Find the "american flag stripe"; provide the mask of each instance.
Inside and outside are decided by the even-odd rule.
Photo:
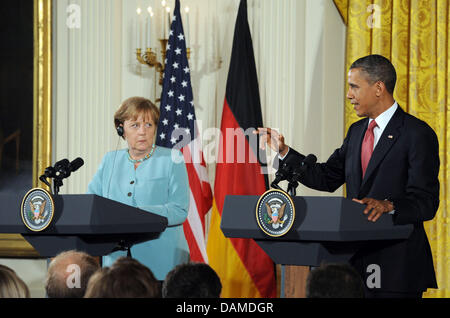
[[[203,178],[207,175],[206,166],[203,160],[203,164],[199,163],[191,163],[187,162],[188,158],[192,158],[191,151],[190,153],[191,148],[187,146],[182,149],[183,154],[186,162],[186,167],[188,171],[188,175],[192,175],[194,177],[189,179],[191,189],[199,189],[195,194],[196,202],[197,206],[202,213],[206,214],[211,207],[212,197],[211,188],[208,180]]]
[[[160,113],[160,120],[157,133],[157,145],[171,148],[180,146],[180,142],[186,143],[185,139],[190,138],[189,142],[181,148],[186,164],[190,189],[190,202],[187,220],[183,225],[184,230],[190,251],[191,261],[207,262],[205,236],[205,217],[212,205],[212,194],[206,171],[206,166],[203,156],[199,135],[197,129],[189,66],[186,53],[186,46],[180,11],[180,1],[176,0],[175,6],[166,53],[167,60],[165,64],[164,81],[161,96]],[[174,134],[182,131],[184,135],[177,138]]]
[[[204,162],[202,152],[197,150],[197,157],[191,153],[192,149],[198,150],[202,149],[198,137],[196,139],[183,148],[182,152],[185,160],[189,178],[189,183],[191,191],[190,204],[187,221],[184,225],[185,233],[187,240],[197,244],[190,244],[191,252],[191,260],[194,261],[207,262],[208,260],[206,252],[205,233],[205,217],[211,207],[210,203],[212,199],[211,189],[208,180],[202,180],[201,175],[206,176],[206,166]],[[198,157],[202,158],[202,163],[198,163],[196,159]]]
[[[190,252],[192,261],[201,262],[207,263],[208,261],[206,250],[205,234],[204,229],[204,217],[200,219],[201,212],[200,214],[195,203],[194,195],[191,190],[189,213],[187,219],[187,223],[184,224],[185,234],[189,241],[197,243],[191,245],[192,250]]]
[[[206,188],[210,189],[208,175],[206,167],[206,164],[204,160],[203,153],[200,151],[196,151],[197,155],[193,157],[192,163],[194,164],[195,169],[198,176],[201,181],[208,184]],[[201,150],[202,148],[200,138],[196,138],[193,142],[189,143],[187,146],[190,152],[192,153],[192,150]],[[197,136],[199,136],[198,133]]]

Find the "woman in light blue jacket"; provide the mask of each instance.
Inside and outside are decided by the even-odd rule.
[[[159,238],[135,245],[131,249],[132,257],[149,267],[158,280],[164,280],[167,273],[177,265],[189,261],[189,250],[185,237],[182,224],[186,220],[189,206],[189,183],[185,164],[181,153],[176,150],[155,146],[155,136],[159,119],[159,110],[152,102],[147,99],[139,97],[133,97],[124,101],[114,116],[114,122],[118,134],[127,141],[129,148],[107,153],[88,187],[88,193],[95,194],[166,217],[168,221],[168,226]],[[110,266],[118,257],[127,255],[125,251],[117,251],[103,257],[103,266]],[[179,152],[172,155],[173,150]]]

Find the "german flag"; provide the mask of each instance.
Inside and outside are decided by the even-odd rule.
[[[214,190],[214,198],[209,235],[208,234],[207,252],[210,266],[219,274],[223,287],[221,297],[248,297],[252,298],[265,297],[276,297],[276,287],[274,263],[252,239],[229,239],[224,236],[220,228],[225,195],[261,195],[266,191],[268,184],[266,175],[262,173],[262,166],[258,159],[258,146],[249,139],[252,128],[263,127],[257,76],[251,35],[248,23],[247,10],[247,0],[241,0],[236,23],[232,51],[221,124],[222,137],[220,140]],[[245,161],[241,152],[245,149]]]

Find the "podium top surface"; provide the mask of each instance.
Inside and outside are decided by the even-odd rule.
[[[221,228],[226,237],[290,241],[335,241],[340,242],[355,241],[407,239],[413,231],[413,225],[394,225],[392,215],[384,214],[375,222],[367,221],[367,215],[362,214],[365,206],[346,198],[340,197],[317,197],[309,196],[293,198],[296,216],[294,224],[287,234],[276,238],[266,235],[259,227],[256,220],[256,205],[260,196],[238,196],[228,195],[225,199],[222,215]]]
[[[159,233],[164,231],[167,226],[168,222],[165,217],[92,194],[74,195],[61,195],[53,196],[55,204],[55,210],[52,224],[46,229],[41,232],[36,233],[30,230],[23,224],[20,211],[23,198],[20,196],[0,194],[0,200],[1,204],[0,213],[0,233],[14,233],[32,235],[89,235],[108,234]]]

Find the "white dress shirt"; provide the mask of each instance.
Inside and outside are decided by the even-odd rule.
[[[398,107],[398,106],[397,102],[393,102],[395,103],[389,108],[377,117],[375,119],[377,126],[373,129],[374,135],[374,149],[380,138],[384,130],[388,124]],[[368,124],[369,125],[374,119],[370,118]]]

